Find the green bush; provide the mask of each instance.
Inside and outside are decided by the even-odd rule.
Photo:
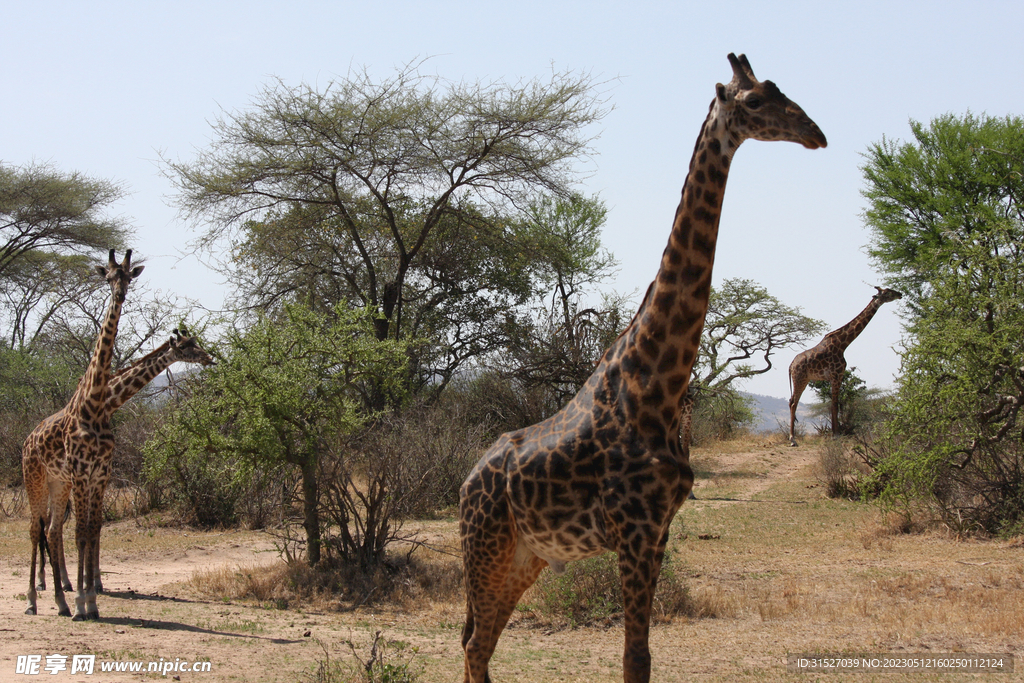
[[[565,572],[560,574],[544,570],[520,607],[520,611],[530,611],[555,626],[574,628],[621,617],[623,610],[621,583],[616,553],[605,553],[601,555],[568,563]],[[686,586],[679,566],[672,553],[666,552],[659,578],[654,604],[654,618],[671,618],[678,615],[699,616]]]

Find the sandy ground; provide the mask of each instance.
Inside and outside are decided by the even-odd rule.
[[[813,476],[814,446],[790,449],[767,441],[737,451],[695,452],[695,463],[711,474],[694,489],[699,499],[686,503],[673,529],[674,549],[693,594],[718,610],[716,618],[678,619],[653,626],[654,680],[751,681],[816,680],[806,675],[786,673],[786,654],[798,652],[923,652],[1008,653],[1016,654],[1019,673],[962,675],[904,674],[828,674],[826,681],[1024,680],[1019,658],[1024,651],[1024,548],[1009,541],[959,541],[937,532],[898,537],[886,532],[876,509],[869,505],[825,500]],[[413,661],[422,681],[461,681],[460,634],[463,610],[459,595],[443,603],[405,607],[368,607],[342,612],[291,605],[286,609],[267,609],[254,604],[201,597],[187,582],[195,573],[220,568],[243,571],[279,561],[272,536],[254,532],[197,533],[128,520],[104,527],[102,564],[106,593],[99,598],[100,621],[78,623],[57,616],[50,589],[39,594],[39,616],[23,615],[28,578],[27,520],[0,520],[0,681],[306,681],[324,659],[353,662],[345,642],[350,639],[365,653],[374,631],[418,649]],[[621,681],[622,624],[559,631],[536,626],[533,620],[518,614],[501,639],[491,669],[497,681]],[[65,655],[70,670],[73,655],[95,655],[93,674],[48,673],[46,655]],[[101,672],[102,662],[178,663],[178,671],[129,673]],[[41,655],[39,675],[18,675],[18,656]],[[181,663],[209,662],[210,672],[182,671]]]

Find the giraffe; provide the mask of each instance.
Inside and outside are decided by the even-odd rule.
[[[794,433],[797,407],[801,396],[808,382],[819,380],[829,381],[831,385],[831,415],[832,435],[836,435],[838,423],[839,392],[847,365],[843,352],[862,332],[881,306],[885,303],[903,298],[901,293],[891,289],[883,289],[876,286],[877,292],[863,311],[847,324],[828,333],[818,345],[797,355],[792,362],[789,369],[789,375],[792,394],[789,401],[790,415],[789,442],[791,446],[797,446]]]
[[[30,519],[40,521],[41,529],[46,529],[49,523],[50,511],[49,501],[51,472],[58,472],[58,478],[68,482],[71,476],[64,468],[64,446],[59,430],[54,428],[62,422],[65,413],[63,409],[40,423],[26,440],[23,450],[23,472],[30,509]],[[153,351],[112,376],[109,383],[110,395],[107,404],[113,413],[170,365],[176,362],[197,363],[205,366],[214,364],[213,359],[203,350],[194,337],[189,336],[186,328],[182,326],[173,331],[173,336]],[[62,531],[66,515],[62,519],[58,545],[51,550],[56,552],[64,591],[72,590],[66,567]],[[40,559],[37,589],[45,591],[45,547],[43,533],[39,533]],[[103,591],[97,555],[96,561],[95,586],[97,594]],[[29,613],[34,613],[30,604]]]
[[[698,138],[658,274],[630,324],[606,352],[579,393],[557,413],[539,424],[500,436],[469,474],[461,488],[459,516],[468,611],[462,637],[466,683],[489,683],[488,664],[499,637],[524,590],[533,583],[545,565],[560,573],[566,562],[611,551],[618,553],[625,621],[624,678],[629,683],[649,681],[651,661],[648,642],[651,606],[672,519],[692,488],[693,474],[680,443],[680,408],[687,391],[707,309],[722,198],[733,154],[745,139],[798,141],[810,150],[826,146],[826,138],[812,120],[770,81],[757,81],[745,56],[727,55],[734,74],[729,85],[719,84]]]
[[[54,597],[60,616],[72,616],[63,594],[58,558],[62,551],[53,552],[62,536],[63,515],[69,496],[73,496],[76,521],[76,542],[78,549],[78,571],[75,621],[97,618],[94,557],[98,557],[98,543],[102,520],[102,500],[109,474],[113,443],[110,421],[111,410],[108,406],[111,357],[122,307],[129,285],[143,270],[144,266],[131,267],[131,250],[127,250],[122,264],[115,261],[114,250],[110,250],[107,266],[96,266],[96,272],[105,278],[111,290],[111,298],[87,368],[68,404],[56,415],[43,421],[41,433],[31,433],[22,452],[38,443],[44,452],[54,449],[50,444],[56,439],[62,442],[64,455],[62,467],[48,472],[47,486],[50,500],[49,519],[46,531],[54,582]],[[27,614],[36,614],[36,591],[34,586],[36,553],[44,520],[39,522],[33,517],[30,524],[32,551]]]

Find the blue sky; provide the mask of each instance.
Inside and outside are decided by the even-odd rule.
[[[749,142],[736,155],[724,203],[714,279],[750,277],[786,303],[837,328],[854,317],[868,302],[879,280],[863,250],[870,238],[862,222],[862,153],[872,141],[909,137],[908,121],[967,111],[999,116],[1024,113],[1024,3],[1018,2],[699,2],[287,2],[43,2],[5,3],[0,80],[0,161],[16,164],[40,161],[125,183],[131,194],[115,208],[136,227],[135,250],[147,259],[146,277],[152,289],[188,296],[215,310],[224,300],[218,276],[184,253],[197,232],[178,217],[157,158],[189,159],[210,141],[210,122],[222,111],[245,109],[260,86],[274,78],[323,84],[364,66],[381,77],[418,58],[429,57],[428,68],[449,79],[518,81],[566,69],[588,72],[603,82],[613,112],[601,123],[585,192],[599,193],[611,210],[603,239],[622,264],[612,287],[621,292],[643,291],[656,272],[698,131],[717,83],[732,78],[726,54],[745,52],[759,78],[773,80],[817,122],[829,139],[828,149],[811,151],[794,144]],[[870,386],[889,387],[898,368],[899,306],[888,304],[846,354]],[[780,397],[788,395],[786,368],[798,349],[777,353],[773,372],[747,383],[746,390]]]

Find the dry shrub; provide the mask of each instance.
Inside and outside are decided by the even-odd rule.
[[[308,677],[309,683],[415,683],[421,676],[423,667],[414,661],[419,649],[411,646],[406,642],[385,637],[380,630],[373,635],[365,656],[351,639],[342,642],[348,649],[348,659],[331,658],[330,649],[322,640],[314,639],[323,652],[323,658],[317,658],[317,667]]]
[[[394,468],[393,495],[396,501],[394,513],[402,517],[421,519],[435,517],[441,511],[457,507],[459,500],[459,488],[471,468],[477,461],[491,440],[486,424],[473,419],[465,402],[442,397],[437,404],[418,403],[404,411],[381,418],[360,443],[360,449],[368,459],[392,463]]]
[[[227,601],[253,601],[260,606],[273,609],[285,609],[300,602],[306,609],[345,610],[367,605],[387,605],[403,607],[420,607],[429,602],[448,602],[459,599],[462,586],[461,563],[458,558],[430,552],[431,557],[424,559],[415,556],[399,558],[370,570],[364,570],[334,561],[324,560],[314,567],[298,560],[206,570],[192,574],[186,585],[202,597]]]
[[[855,453],[846,440],[838,438],[825,438],[822,442],[815,470],[816,479],[823,485],[829,498],[838,498],[859,499],[861,495],[860,484],[866,472],[863,462]]]
[[[0,488],[0,515],[7,518],[18,518],[25,514],[27,507],[27,497],[23,486],[12,486],[5,488]]]

